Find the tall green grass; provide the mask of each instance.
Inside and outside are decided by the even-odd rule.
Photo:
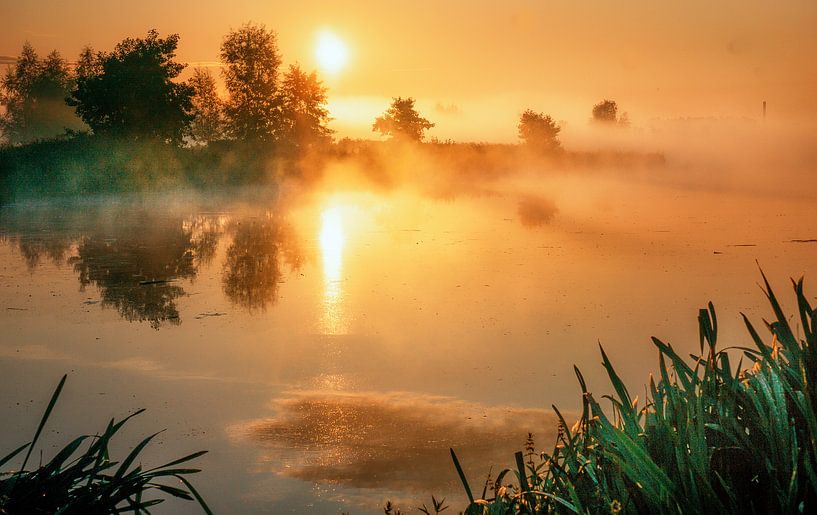
[[[186,477],[201,470],[180,466],[207,453],[203,450],[175,460],[160,466],[146,469],[138,462],[139,455],[158,433],[149,436],[136,445],[126,458],[120,462],[110,460],[108,446],[111,440],[127,421],[145,410],[139,410],[120,421],[111,420],[101,435],[83,435],[72,440],[48,462],[28,471],[26,466],[59,397],[67,377],[63,376],[53,394],[31,442],[20,447],[0,459],[0,470],[25,451],[25,455],[19,470],[0,473],[0,515],[23,514],[62,514],[149,513],[149,508],[165,500],[152,494],[159,493],[187,500],[195,500],[206,513],[212,513],[206,503]],[[170,479],[175,479],[175,485],[164,483]],[[89,443],[84,451],[80,450],[84,443]]]
[[[551,452],[516,454],[516,470],[503,470],[477,500],[452,449],[453,462],[470,501],[465,514],[575,513],[815,513],[817,503],[817,315],[804,292],[802,279],[793,283],[802,335],[792,327],[763,273],[764,290],[775,316],[764,324],[771,335],[768,342],[761,337],[753,324],[743,315],[752,346],[724,348],[718,346],[718,322],[713,304],[699,311],[700,353],[685,360],[668,344],[656,338],[651,339],[659,352],[658,377],[650,377],[643,405],[623,383],[603,347],[600,354],[614,393],[602,397],[612,405],[606,411],[588,390],[580,370],[574,369],[582,392],[582,414],[572,428],[554,405],[559,421],[557,440]]]

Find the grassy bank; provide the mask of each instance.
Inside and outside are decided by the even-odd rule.
[[[237,143],[214,144],[208,147],[182,148],[153,141],[126,141],[80,134],[68,139],[47,140],[17,147],[0,148],[0,200],[7,201],[59,196],[77,196],[107,193],[123,193],[170,190],[181,188],[215,188],[265,183],[280,160],[272,159],[272,153]]]
[[[580,370],[575,370],[582,392],[583,410],[580,419],[571,427],[554,406],[560,420],[557,442],[549,452],[536,452],[531,441],[525,452],[516,453],[516,470],[504,470],[486,482],[477,498],[452,449],[452,457],[470,502],[465,514],[576,513],[809,513],[817,507],[817,311],[811,307],[801,281],[793,282],[800,330],[793,328],[764,275],[765,292],[774,314],[770,321],[763,321],[771,336],[766,342],[751,322],[743,316],[752,344],[746,347],[718,347],[718,322],[713,305],[699,311],[700,354],[684,360],[671,346],[653,337],[659,356],[659,376],[650,378],[642,401],[622,383],[609,357],[601,350],[602,360],[615,393],[598,398],[588,392]],[[602,410],[601,401],[611,406]]]
[[[235,141],[220,141],[197,147],[180,147],[149,140],[125,140],[79,133],[66,137],[40,141],[21,146],[0,148],[0,202],[57,197],[74,197],[100,194],[195,189],[209,191],[231,187],[277,184],[284,177],[294,177],[309,183],[319,178],[330,163],[337,168],[354,169],[374,185],[391,186],[409,178],[433,182],[443,196],[451,189],[462,189],[463,185],[477,190],[488,182],[525,170],[650,170],[662,167],[665,162],[662,155],[612,151],[543,153],[522,145],[447,142],[409,143],[343,139],[337,142],[299,153],[272,145],[261,146]]]

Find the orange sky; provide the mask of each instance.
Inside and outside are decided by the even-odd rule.
[[[697,117],[759,117],[761,100],[768,100],[770,116],[817,120],[817,3],[812,0],[767,1],[628,1],[466,0],[397,2],[384,0],[340,1],[336,2],[236,0],[229,2],[146,0],[138,2],[88,0],[76,2],[0,0],[0,56],[15,56],[27,39],[43,54],[55,47],[72,60],[84,44],[107,50],[124,37],[144,35],[149,28],[181,34],[179,59],[192,64],[216,61],[222,35],[246,21],[260,22],[277,31],[285,63],[298,61],[309,68],[315,67],[314,46],[318,30],[331,29],[349,45],[349,65],[335,77],[323,77],[330,88],[330,103],[340,135],[369,136],[372,119],[386,108],[391,96],[414,96],[422,113],[437,124],[430,134],[442,138],[514,141],[518,114],[528,107],[551,114],[571,127],[586,126],[592,104],[604,98],[616,99],[637,127],[654,118]]]

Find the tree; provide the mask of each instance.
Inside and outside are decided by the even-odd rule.
[[[318,146],[329,141],[333,132],[327,125],[330,120],[329,113],[326,107],[327,100],[326,89],[318,79],[315,72],[305,73],[298,64],[290,66],[282,81],[280,93],[282,113],[281,138],[295,150],[305,150],[313,146]]]
[[[278,69],[282,61],[277,46],[277,36],[275,32],[267,29],[262,25],[254,25],[249,23],[230,33],[223,40],[220,57],[225,66],[222,71],[229,97],[225,107],[229,134],[232,138],[254,142],[274,142],[278,134],[280,115],[280,101],[277,95],[278,81]]]
[[[188,83],[193,88],[192,107],[193,118],[190,127],[190,135],[196,143],[206,144],[223,139],[225,126],[222,100],[218,97],[215,78],[207,69],[196,68]]]
[[[605,99],[593,107],[592,112],[593,121],[604,123],[616,123],[617,119],[617,110],[618,108],[616,102],[612,100]]]
[[[385,136],[390,136],[394,139],[413,141],[422,141],[425,130],[432,128],[435,124],[420,116],[414,107],[415,101],[412,97],[405,98],[397,97],[393,99],[389,108],[383,115],[375,119],[372,130],[379,132]]]
[[[82,80],[86,80],[92,77],[103,73],[102,63],[104,62],[105,57],[103,53],[95,53],[90,46],[86,46],[81,51],[75,69],[75,73],[77,81]]]
[[[521,115],[518,127],[518,135],[529,147],[546,152],[552,152],[557,151],[562,148],[557,136],[562,129],[550,116],[528,109]]]
[[[86,48],[80,58],[76,90],[72,93],[71,104],[76,106],[77,112],[96,134],[104,134],[132,139],[156,139],[161,141],[179,143],[184,135],[191,120],[193,86],[173,81],[186,66],[174,60],[179,37],[176,33],[162,39],[154,29],[149,31],[146,38],[128,38],[117,44],[113,52],[95,54]]]
[[[79,129],[82,125],[80,121],[66,104],[65,99],[72,87],[73,81],[66,62],[57,51],[53,51],[42,61],[37,55],[32,46],[26,41],[16,64],[8,69],[2,80],[0,92],[0,105],[5,106],[5,112],[0,117],[0,129],[9,143],[13,145],[27,143],[38,139],[59,135],[67,129]]]

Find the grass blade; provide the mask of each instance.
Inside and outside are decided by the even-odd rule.
[[[33,450],[50,415],[56,403],[65,383],[67,378],[67,373],[61,379],[51,398],[37,429],[20,470],[24,470],[27,463]]]
[[[474,499],[469,485],[453,448],[450,448],[450,453],[457,472],[466,492],[470,504],[474,503]]]

